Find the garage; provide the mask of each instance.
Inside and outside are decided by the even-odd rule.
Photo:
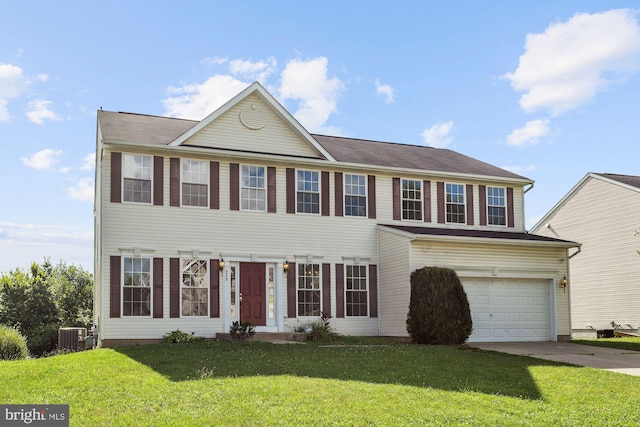
[[[552,305],[549,280],[515,279],[463,279],[462,282],[468,297],[473,323],[473,330],[469,342],[513,341],[548,341],[553,339],[551,312]]]

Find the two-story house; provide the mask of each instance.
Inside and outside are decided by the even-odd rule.
[[[426,266],[451,267],[459,274],[469,297],[474,327],[470,341],[554,340],[570,335],[569,295],[560,283],[568,273],[567,249],[574,243],[524,232],[524,193],[534,185],[531,180],[450,150],[310,134],[258,83],[254,83],[202,121],[102,111],[98,111],[95,217],[95,317],[102,346],[155,341],[175,329],[211,338],[228,331],[233,320],[251,321],[259,332],[286,332],[325,313],[338,334],[405,337],[412,270]]]

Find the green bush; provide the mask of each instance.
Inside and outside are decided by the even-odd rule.
[[[324,312],[320,320],[306,322],[306,323],[299,325],[293,330],[296,332],[303,332],[307,334],[308,340],[315,341],[332,341],[337,338],[336,334],[329,322],[330,316],[326,316]]]
[[[251,338],[255,333],[255,327],[252,323],[248,322],[241,322],[235,321],[231,324],[229,332],[233,338],[233,339],[238,340],[246,340]]]
[[[194,333],[189,334],[178,329],[171,332],[166,333],[163,337],[163,342],[167,344],[180,344],[184,343],[199,342],[205,339],[202,337],[195,336]]]
[[[464,343],[471,333],[472,329],[472,320],[467,296],[455,271],[446,268],[430,267],[425,267],[413,272],[410,279],[411,287],[410,303],[407,321],[407,330],[413,342],[421,344],[443,344],[448,345]]]
[[[29,354],[26,338],[15,328],[2,325],[0,325],[0,360],[16,360],[28,358]]]

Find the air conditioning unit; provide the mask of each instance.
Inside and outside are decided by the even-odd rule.
[[[58,340],[58,349],[83,350],[85,347],[85,340],[87,333],[87,329],[79,327],[65,327],[59,329]]]

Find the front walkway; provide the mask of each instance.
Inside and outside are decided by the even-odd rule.
[[[640,352],[635,351],[585,345],[563,342],[494,342],[492,343],[468,343],[469,346],[485,350],[501,352],[511,354],[528,356],[536,358],[602,369],[631,375],[640,376]]]

